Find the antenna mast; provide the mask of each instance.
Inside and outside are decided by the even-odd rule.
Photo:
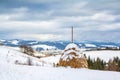
[[[73,32],[73,25],[71,28],[71,36],[72,34],[71,38],[72,44],[74,39],[73,35],[74,37]]]

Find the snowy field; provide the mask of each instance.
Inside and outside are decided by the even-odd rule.
[[[52,66],[53,64],[51,63],[57,63],[59,61],[60,55],[59,55],[48,57],[43,58],[39,59],[26,55],[22,53],[18,50],[13,49],[13,48],[2,46],[0,46],[0,79],[3,80],[120,80],[120,72],[108,71],[91,70],[89,69],[75,69],[71,68],[57,67],[57,68]],[[92,57],[90,58],[95,58],[99,56],[101,58],[107,61],[108,59],[113,57],[116,56],[120,57],[120,51],[91,51],[87,52],[84,52],[86,55]],[[30,58],[32,61],[33,66],[30,66],[26,65],[27,63],[28,58]],[[24,65],[15,65],[16,61],[17,61],[22,64],[26,64]],[[44,66],[43,64],[44,61]]]
[[[110,60],[108,59],[113,59],[115,57],[119,57],[120,59],[120,49],[119,51],[111,50],[103,50],[99,51],[89,51],[83,52],[84,55],[85,53],[88,58],[90,55],[90,58],[95,59],[99,58],[98,57],[103,60],[107,62]]]
[[[93,70],[85,69],[78,69],[64,68],[60,68],[44,67],[28,66],[22,66],[10,65],[0,64],[0,79],[3,80],[119,80],[120,78],[120,73],[116,72],[102,71]]]

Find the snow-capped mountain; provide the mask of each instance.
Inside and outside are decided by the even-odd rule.
[[[0,40],[0,44],[1,43],[4,45],[14,47],[19,47],[20,45],[24,45],[31,46],[36,49],[39,50],[55,49],[63,50],[66,46],[67,45],[71,42],[69,41],[44,41],[30,40],[15,39],[11,39],[13,40]],[[120,43],[110,42],[105,42],[91,41],[81,41],[79,42],[75,42],[75,44],[76,44],[80,47],[85,48],[89,49],[87,48],[91,49],[106,48],[106,47],[109,48],[115,48],[115,49],[120,47]]]

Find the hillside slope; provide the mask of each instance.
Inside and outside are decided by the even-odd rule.
[[[58,56],[54,56],[49,58],[49,57],[47,58],[46,56],[45,61],[49,63],[46,63],[43,67],[42,65],[42,61],[38,59],[24,54],[9,47],[1,46],[0,47],[0,79],[5,80],[119,80],[120,78],[120,74],[119,72],[105,71],[94,70],[84,69],[85,68],[81,69],[75,69],[71,68],[57,67],[57,68],[50,66],[49,62],[48,62],[50,58],[52,58],[51,61],[52,64],[52,61],[58,60],[59,56],[58,54]],[[34,66],[22,65],[16,65],[14,64],[16,60],[17,60],[22,63],[25,63],[27,61],[28,57],[31,58],[34,63]],[[37,67],[36,65],[37,63]]]
[[[56,68],[48,67],[28,66],[11,65],[3,64],[0,63],[0,79],[5,80],[119,80],[120,78],[120,73],[118,72],[101,71],[94,70],[84,69],[80,69],[64,68]]]
[[[13,64],[19,64],[24,65],[28,65],[28,60],[30,60],[32,65],[36,65],[41,66],[43,65],[43,61],[40,60],[34,57],[27,55],[23,53],[18,50],[15,49],[11,47],[4,46],[0,46],[0,63]],[[44,65],[48,66],[48,64],[46,65],[45,63]]]

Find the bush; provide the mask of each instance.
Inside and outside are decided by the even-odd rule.
[[[28,56],[27,63],[30,67],[32,65],[32,61]]]
[[[91,69],[103,70],[116,71],[120,71],[120,59],[117,57],[113,58],[113,60],[109,60],[109,62],[107,63],[102,60],[99,58],[98,57],[95,61],[95,58],[93,61],[90,57],[90,55],[87,60],[88,64],[88,68]]]
[[[33,56],[34,51],[32,47],[29,47],[25,45],[21,45],[20,48],[22,52],[27,54]]]
[[[116,56],[113,60],[109,60],[108,65],[106,68],[107,70],[112,71],[120,71],[120,59],[117,57]]]

